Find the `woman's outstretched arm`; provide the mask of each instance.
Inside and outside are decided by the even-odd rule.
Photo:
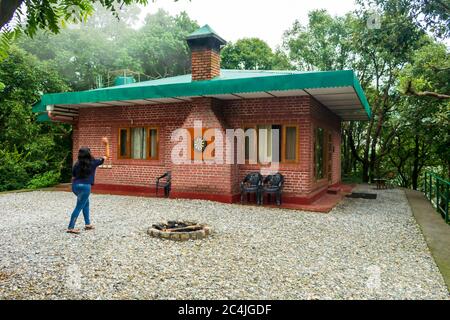
[[[105,146],[105,155],[103,157],[104,160],[108,160],[106,159],[110,158],[110,152],[109,141],[107,137],[104,137],[103,136],[102,141]]]

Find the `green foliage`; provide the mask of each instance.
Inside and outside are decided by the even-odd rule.
[[[291,29],[285,32],[284,37],[284,46],[289,52],[289,58],[295,63],[296,67],[302,70],[341,70],[349,67],[351,56],[351,37],[353,30],[355,17],[349,15],[342,17],[333,17],[324,10],[313,10],[308,15],[309,18],[307,26],[302,25],[299,21],[295,21]]]
[[[131,6],[120,12],[121,21],[112,17],[109,11],[99,7],[91,19],[75,28],[62,29],[57,35],[36,31],[32,39],[23,37],[16,41],[16,45],[9,47],[6,58],[0,61],[0,80],[2,85],[0,89],[0,191],[25,188],[39,188],[70,180],[72,158],[71,153],[72,145],[71,136],[72,130],[69,125],[53,123],[37,123],[31,109],[33,103],[37,102],[43,93],[95,88],[98,76],[107,79],[109,71],[126,68],[146,73],[153,77],[184,73],[188,72],[190,67],[189,52],[184,38],[199,26],[184,13],[173,17],[162,11],[147,17],[145,25],[137,31],[131,27],[139,12],[136,7]]]
[[[399,106],[398,111],[398,118],[401,119],[402,127],[407,126],[411,132],[419,136],[424,143],[424,147],[428,150],[428,159],[423,166],[429,167],[433,167],[435,171],[445,177],[450,174],[450,99],[438,99],[432,96],[421,96],[409,95],[404,98],[404,104]],[[398,88],[400,92],[404,92],[406,87],[410,85],[417,91],[425,92],[446,93],[450,93],[450,56],[445,45],[431,41],[415,52],[410,61],[399,73],[399,84]]]
[[[94,2],[105,8],[115,16],[118,16],[118,8],[122,8],[123,5],[130,5],[136,3],[145,5],[149,2],[146,0],[101,0],[97,1],[87,0],[64,0],[50,1],[26,0],[26,10],[22,10],[20,6],[21,2],[17,1],[12,2],[9,8],[0,14],[1,29],[14,15],[19,28],[28,36],[34,36],[39,29],[46,30],[56,34],[68,23],[80,23],[86,21],[94,12]]]
[[[223,49],[221,53],[222,62],[221,65],[223,69],[236,69],[259,70],[287,70],[292,68],[286,55],[282,51],[278,50],[274,53],[267,43],[260,39],[256,38],[245,38],[239,40],[234,43],[228,43]]]
[[[174,17],[161,10],[152,15],[148,15],[143,26],[138,30],[133,29],[131,24],[137,19],[138,12],[135,7],[130,6],[120,14],[121,20],[112,19],[109,12],[100,8],[96,12],[86,24],[82,24],[75,28],[64,29],[57,35],[48,34],[40,32],[32,39],[22,38],[19,45],[27,51],[42,60],[46,61],[54,67],[60,76],[66,80],[72,90],[77,91],[95,88],[100,76],[105,85],[111,84],[115,77],[109,73],[114,70],[127,69],[145,74],[141,80],[188,73],[190,68],[190,58],[185,37],[199,26],[184,13]]]
[[[438,37],[445,38],[450,35],[450,3],[446,0],[358,0],[357,2],[361,4],[368,3],[372,8],[376,7],[383,11],[387,12],[401,7],[410,20],[415,22],[417,26],[432,33]]]
[[[0,190],[5,190],[25,188],[35,176],[50,171],[58,172],[65,181],[68,177],[67,160],[70,156],[71,144],[71,129],[66,125],[52,125],[37,123],[31,109],[32,104],[38,100],[41,93],[48,92],[60,92],[68,89],[65,83],[49,65],[38,60],[17,47],[11,47],[7,58],[0,63],[0,77],[5,85],[4,89],[0,93]]]
[[[343,174],[342,177],[342,182],[346,184],[359,184],[363,182],[361,176],[361,172],[353,172],[349,174]]]
[[[10,151],[0,149],[0,192],[3,191],[21,189],[25,186],[28,181],[29,177],[25,167],[23,164],[26,162],[27,155],[22,154],[17,151],[17,149]]]
[[[28,182],[27,187],[29,189],[36,189],[43,188],[51,186],[53,186],[59,183],[60,179],[60,172],[56,171],[49,171],[39,174],[36,175]]]
[[[400,88],[404,91],[410,81],[416,91],[427,91],[449,93],[450,91],[450,55],[446,47],[443,43],[435,43],[430,38],[430,43],[425,45],[416,51],[414,53],[409,64],[403,69],[399,75],[400,83]]]
[[[184,12],[177,16],[173,17],[163,10],[159,10],[158,12],[152,15],[148,15],[145,20],[145,25],[135,33],[125,45],[131,58],[141,63],[142,71],[147,75],[153,78],[157,78],[188,73],[190,69],[190,53],[185,38],[199,27],[197,23],[189,18]]]
[[[74,24],[86,22],[88,17],[92,16],[95,11],[95,6],[105,9],[112,16],[119,18],[121,7],[136,4],[146,5],[149,0],[54,0],[50,1],[30,0],[22,1],[16,0],[14,1],[3,1],[0,13],[0,61],[5,56],[13,39],[17,39],[18,35],[23,34],[29,37],[33,37],[37,34],[39,30],[48,31],[53,34],[57,34],[65,27],[69,24]],[[21,6],[25,2],[25,7]]]
[[[364,182],[394,170],[401,185],[416,188],[423,168],[432,166],[450,173],[449,114],[449,100],[406,95],[405,88],[410,84],[418,91],[430,91],[446,94],[450,91],[448,80],[450,76],[448,49],[425,34],[428,29],[411,13],[423,12],[425,19],[430,18],[426,11],[432,7],[419,9],[416,4],[424,1],[384,0],[360,0],[358,10],[343,17],[333,17],[323,10],[310,11],[308,24],[304,25],[297,21],[284,35],[284,47],[297,68],[305,70],[327,70],[351,68],[356,71],[371,106],[373,116],[368,122],[356,123],[343,123],[343,160],[342,167],[346,175],[361,173]],[[379,21],[379,26],[372,26],[367,22],[375,16]],[[443,13],[434,16],[440,19],[447,14]]]

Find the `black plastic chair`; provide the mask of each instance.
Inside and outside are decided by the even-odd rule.
[[[261,195],[261,199],[260,203],[262,204],[263,202],[263,198],[264,194],[268,194],[268,201],[270,201],[270,198],[271,194],[275,194],[276,205],[280,206],[282,202],[282,190],[284,186],[284,177],[281,173],[277,173],[272,175],[268,175],[263,181]]]
[[[164,190],[164,195],[166,198],[170,196],[169,195],[171,188],[171,172],[167,172],[165,173],[156,179],[156,195],[158,195],[158,190],[159,188],[163,188]],[[165,179],[165,181],[159,181],[163,179]]]
[[[253,172],[248,174],[247,174],[244,179],[241,183],[240,185],[241,193],[241,203],[243,203],[246,194],[248,198],[250,194],[255,194],[257,205],[261,204],[261,189],[263,177],[262,176],[259,172]]]

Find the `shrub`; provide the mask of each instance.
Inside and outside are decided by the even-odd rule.
[[[26,168],[26,156],[20,153],[15,149],[13,152],[0,149],[0,191],[15,190],[24,188],[29,178]]]
[[[49,171],[47,172],[35,175],[29,182],[27,185],[27,188],[32,189],[44,188],[46,187],[53,186],[59,183],[60,179],[60,172],[54,171]]]

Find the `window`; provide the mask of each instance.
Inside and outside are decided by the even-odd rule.
[[[254,127],[246,127],[244,128],[245,138],[245,161],[248,162],[252,163],[256,163],[257,151],[257,139],[256,128]],[[251,158],[254,161],[250,161]]]
[[[125,159],[139,159],[156,160],[158,159],[159,145],[159,136],[157,128],[139,127],[132,128],[119,128],[118,158]]]
[[[119,129],[119,158],[125,158],[129,157],[130,151],[129,147],[130,145],[129,140],[130,132],[129,134],[130,130],[129,128]]]
[[[315,131],[314,155],[315,171],[315,176],[317,180],[319,179],[323,179],[325,175],[324,172],[324,167],[325,169],[324,162],[324,152],[325,154],[324,145],[324,140],[325,138],[324,129],[320,128],[316,128]]]
[[[134,159],[145,159],[146,157],[147,143],[147,132],[146,128],[132,128],[131,131],[131,158]]]
[[[297,140],[297,126],[284,126],[283,128],[282,139],[282,158],[283,162],[296,162],[297,160],[298,147]]]
[[[297,153],[298,147],[297,134],[298,130],[296,125],[258,125],[255,127],[246,127],[245,130],[246,134],[245,143],[245,158],[248,162],[251,154],[257,154],[259,163],[278,162],[281,157],[281,162],[290,163],[288,162],[294,163],[298,161]],[[252,146],[250,137],[247,131],[249,129],[256,129],[256,143]],[[257,147],[257,152],[252,152],[253,148]],[[279,130],[277,135],[275,130]],[[278,143],[274,143],[274,141],[278,141]]]
[[[158,154],[159,140],[158,129],[154,128],[149,128],[149,143],[148,154],[148,158],[153,159],[158,159]]]

